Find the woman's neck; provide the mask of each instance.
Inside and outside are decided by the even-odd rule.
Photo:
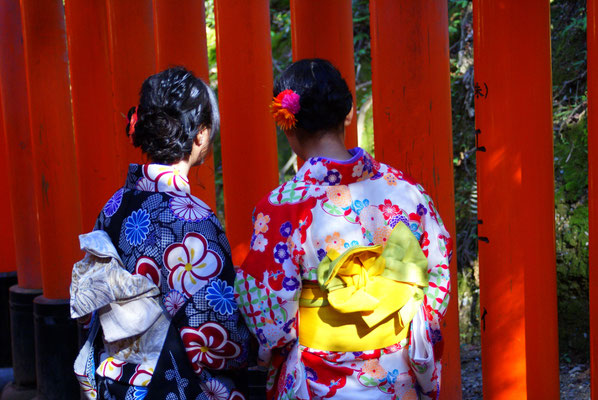
[[[187,177],[191,166],[188,159],[187,160],[183,159],[179,161],[172,164],[170,165],[173,167],[178,170],[181,174]]]
[[[348,151],[344,143],[344,133],[339,134],[333,133],[325,134],[318,139],[304,144],[304,151],[306,159],[314,157],[323,157],[342,161],[351,159],[353,155]]]

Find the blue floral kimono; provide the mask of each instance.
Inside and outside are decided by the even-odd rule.
[[[245,398],[239,390],[242,374],[240,370],[247,365],[250,335],[238,311],[233,292],[234,272],[227,238],[217,218],[207,205],[191,194],[188,180],[175,168],[158,164],[138,165],[131,164],[124,186],[109,199],[99,216],[94,231],[105,231],[109,240],[104,247],[113,245],[117,252],[111,258],[90,244],[90,236],[82,235],[81,246],[89,255],[74,267],[70,306],[88,308],[80,313],[72,312],[74,316],[93,310],[92,332],[102,326],[103,340],[88,341],[89,353],[86,373],[76,372],[86,398],[115,399],[203,399],[236,400]],[[140,292],[140,286],[149,286]]]

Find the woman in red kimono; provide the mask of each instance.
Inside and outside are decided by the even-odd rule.
[[[450,240],[430,197],[421,186],[400,171],[377,161],[361,148],[347,149],[344,144],[345,128],[353,117],[352,96],[340,73],[327,60],[311,59],[295,62],[284,71],[275,83],[272,113],[279,126],[283,129],[294,152],[306,162],[293,178],[264,197],[255,208],[250,252],[237,274],[234,294],[248,326],[259,341],[259,364],[269,367],[267,387],[270,398],[283,399],[422,399],[436,398],[439,392],[441,335],[439,323],[448,308]]]

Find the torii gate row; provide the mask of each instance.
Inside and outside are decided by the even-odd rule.
[[[103,203],[123,181],[127,163],[143,161],[124,136],[125,112],[136,103],[139,86],[146,76],[172,65],[183,64],[208,80],[207,56],[203,2],[194,0],[96,0],[0,0],[0,92],[2,104],[1,176],[10,195],[0,197],[3,209],[10,209],[12,218],[5,218],[0,231],[1,271],[17,271],[18,285],[10,288],[15,386],[36,388],[35,365],[38,395],[49,399],[79,393],[71,369],[76,347],[76,330],[68,318],[68,289],[72,264],[81,257],[76,235],[90,230]],[[480,278],[484,399],[557,399],[559,395],[554,234],[549,0],[474,0],[477,147],[479,204]],[[455,238],[447,6],[447,0],[374,0],[370,2],[373,95],[376,157],[413,175],[432,194],[451,234]],[[272,68],[268,0],[215,0],[225,219],[236,264],[246,253],[251,230],[250,213],[255,202],[278,183],[275,127],[267,111],[272,95]],[[326,57],[338,66],[354,92],[351,0],[291,0],[293,58]],[[451,264],[453,294],[444,329],[442,399],[461,399],[455,260]],[[215,208],[213,161],[208,160],[192,178],[193,192]],[[589,67],[596,64],[595,0],[588,0]],[[596,231],[595,163],[590,156],[590,231]],[[598,151],[592,136],[598,127],[590,100],[590,155]],[[598,331],[596,312],[598,301],[595,288],[591,294],[591,332]],[[598,254],[591,244],[591,288],[598,284],[593,267]],[[589,72],[589,98],[598,90],[598,80]],[[348,130],[347,143],[356,145],[356,128]],[[592,371],[596,360],[596,334],[592,334]],[[596,376],[593,372],[593,394],[596,399]],[[35,324],[28,309],[33,301]]]

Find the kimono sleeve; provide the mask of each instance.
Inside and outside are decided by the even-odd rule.
[[[420,240],[421,247],[428,260],[429,286],[424,289],[425,296],[424,301],[424,305],[433,325],[438,326],[441,319],[445,316],[447,309],[449,300],[450,284],[449,265],[452,254],[452,241],[429,195],[422,188],[418,195],[419,203],[417,207],[420,215],[422,214],[422,224],[424,232]]]
[[[301,281],[298,258],[301,257],[301,223],[285,216],[282,207],[273,206],[262,202],[255,209],[253,215],[253,224],[254,228],[249,253],[242,266],[238,269],[235,284],[235,296],[248,327],[259,341],[258,364],[266,366],[270,363],[273,349],[285,347],[297,339],[297,326],[298,300],[301,289]]]
[[[440,359],[443,352],[443,343],[440,328],[440,322],[446,313],[449,299],[450,285],[449,266],[452,250],[451,240],[429,195],[418,185],[419,193],[417,193],[417,212],[421,217],[422,226],[424,230],[420,240],[421,247],[428,260],[429,286],[424,289],[424,303],[414,318],[410,335],[409,356],[411,368],[417,379],[421,392],[421,399],[433,399],[437,398],[439,388],[441,364]]]

